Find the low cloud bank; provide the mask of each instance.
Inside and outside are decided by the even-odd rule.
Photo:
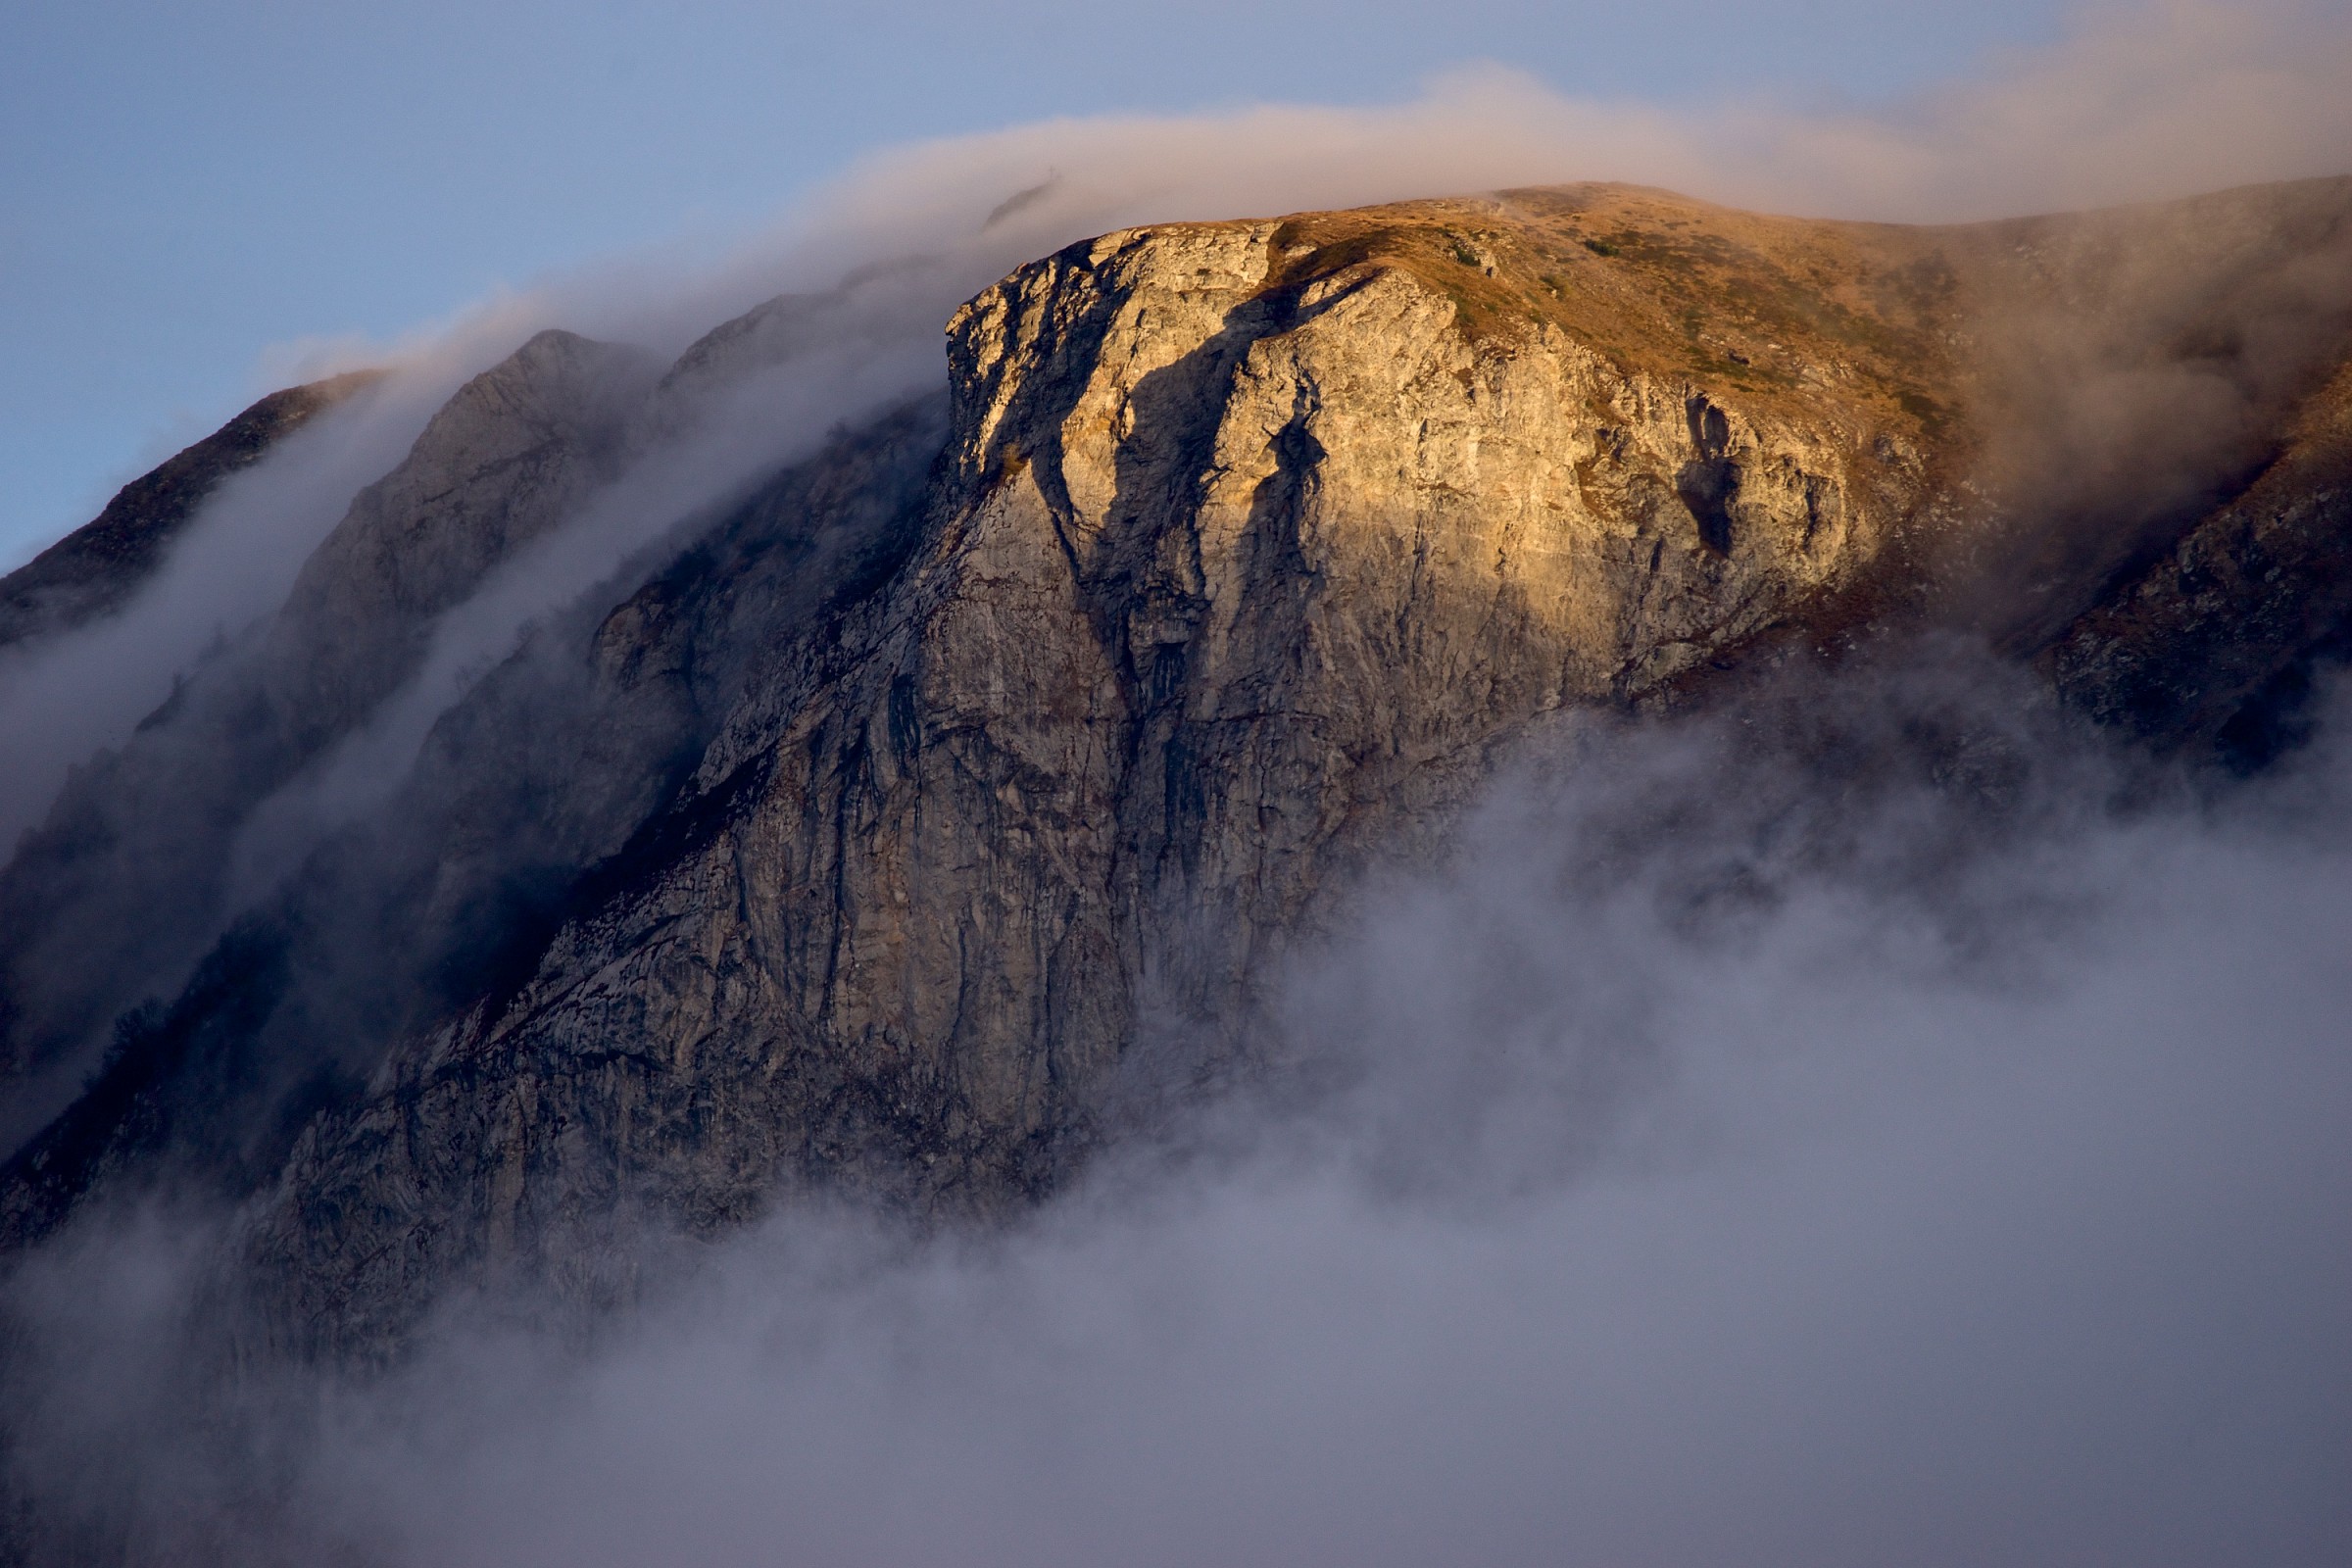
[[[2267,784],[2208,803],[2076,737],[2001,676],[1947,649],[1887,676],[1863,672],[1700,724],[1569,729],[1495,791],[1439,872],[1390,876],[1293,976],[1264,1080],[1178,1114],[1005,1235],[918,1238],[876,1216],[795,1208],[755,1233],[647,1259],[644,1307],[586,1349],[497,1324],[517,1302],[473,1302],[391,1375],[356,1383],[252,1362],[194,1418],[159,1396],[188,1374],[168,1354],[190,1311],[169,1229],[111,1234],[44,1260],[16,1298],[60,1378],[40,1391],[57,1447],[18,1456],[54,1488],[134,1489],[144,1551],[393,1563],[1427,1562],[2329,1564],[2352,1548],[2352,1354],[2349,1153],[2352,850],[2341,703],[2319,751]],[[97,1286],[122,1315],[111,1329],[80,1305]]]

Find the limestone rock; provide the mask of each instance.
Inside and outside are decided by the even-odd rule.
[[[2173,749],[2216,745],[2241,765],[2264,762],[2294,738],[2316,664],[2352,656],[2352,371],[2340,372],[2301,413],[2284,447],[2245,490],[2206,516],[2114,595],[2073,623],[2042,657],[2057,688],[2081,709]]]

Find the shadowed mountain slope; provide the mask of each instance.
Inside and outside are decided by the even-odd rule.
[[[988,1214],[1054,1187],[1116,1124],[1146,1061],[1206,1083],[1263,1052],[1265,989],[1369,864],[1429,853],[1502,757],[1560,716],[1728,702],[1751,680],[1930,626],[1964,630],[2042,668],[2082,710],[2191,753],[2281,719],[2288,686],[2345,637],[2342,380],[2352,295],[2352,181],[2313,181],[2151,208],[1939,229],[1770,219],[1624,187],[1568,187],[1255,221],[1156,225],[1105,235],[1023,267],[953,317],[945,393],[835,437],[538,630],[441,719],[394,802],[331,841],[218,947],[177,1001],[132,1015],[92,1092],[11,1161],[0,1204],[15,1239],[41,1235],[95,1192],[194,1173],[245,1209],[243,1267],[291,1342],[339,1354],[387,1355],[440,1294],[465,1283],[553,1281],[583,1306],[626,1297],[634,1235],[739,1225],[790,1191],[851,1190],[932,1215]],[[257,794],[399,686],[423,627],[527,532],[555,527],[616,452],[668,416],[598,413],[546,435],[524,495],[433,433],[330,541],[234,681],[92,772],[0,882],[0,952],[53,1019],[17,1046],[103,1027],[189,938],[128,913],[161,866],[199,889]],[[212,826],[125,852],[122,815],[183,776],[170,735],[201,749],[262,703],[269,755],[205,787]],[[640,410],[649,373],[572,340],[525,365],[583,408]],[[819,305],[797,300],[710,334],[671,379],[719,378],[727,344],[789,340]],[[66,993],[55,936],[94,921],[122,949]],[[478,488],[411,481],[429,461]]]
[[[276,392],[256,402],[209,437],[189,447],[119,492],[96,519],[72,533],[0,580],[0,652],[65,631],[121,609],[162,562],[164,555],[222,480],[256,463],[316,416],[380,379],[380,372],[359,371]]]

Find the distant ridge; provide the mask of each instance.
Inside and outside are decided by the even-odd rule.
[[[159,564],[167,549],[224,479],[256,463],[295,430],[381,378],[381,370],[360,370],[274,392],[261,399],[213,433],[123,487],[93,521],[74,531],[0,581],[0,650],[66,631],[120,609]]]

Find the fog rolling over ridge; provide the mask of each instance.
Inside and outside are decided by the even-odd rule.
[[[2185,8],[2110,22],[1880,118],[1575,104],[1492,73],[1402,107],[1048,125],[880,158],[722,268],[587,273],[464,318],[234,470],[182,483],[168,542],[0,653],[15,854],[0,873],[5,1552],[23,1562],[1011,1561],[2339,1562],[2352,1540],[2346,1113],[2347,764],[2338,671],[2352,643],[2352,148],[2339,88],[2348,40],[2322,12]]]

